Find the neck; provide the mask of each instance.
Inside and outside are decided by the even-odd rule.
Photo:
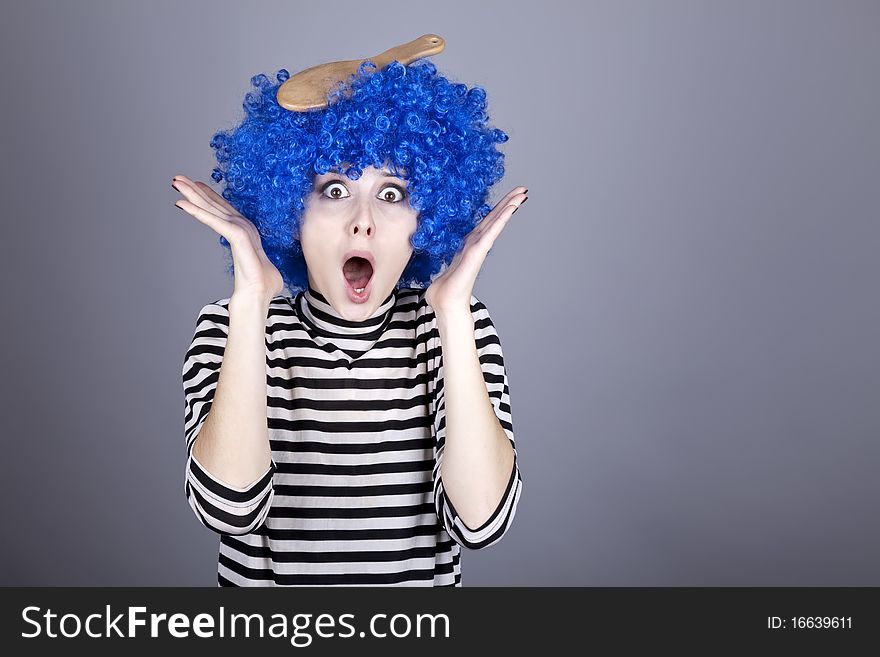
[[[329,303],[328,299],[309,284],[307,288],[299,294],[296,300],[296,306],[304,320],[308,321],[313,327],[327,334],[340,335],[364,335],[383,330],[389,319],[397,298],[397,289],[393,290],[369,316],[361,320],[352,320],[346,319]]]

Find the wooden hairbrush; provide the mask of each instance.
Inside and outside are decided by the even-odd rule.
[[[328,106],[328,93],[340,82],[345,82],[351,75],[355,74],[363,61],[370,60],[380,69],[395,60],[404,66],[418,59],[437,54],[445,48],[445,40],[436,34],[426,34],[412,41],[389,49],[379,55],[358,60],[339,61],[317,65],[296,73],[281,85],[276,95],[277,103],[288,110],[300,112]]]

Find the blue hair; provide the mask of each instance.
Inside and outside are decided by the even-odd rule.
[[[307,288],[307,267],[298,238],[301,216],[316,175],[334,171],[356,181],[368,165],[380,168],[387,164],[390,171],[405,181],[411,207],[418,211],[418,226],[411,240],[414,251],[396,286],[427,287],[434,275],[460,251],[464,238],[491,209],[487,202],[490,187],[504,176],[504,156],[494,145],[508,141],[508,134],[488,125],[486,90],[454,82],[437,73],[435,65],[425,58],[406,66],[394,60],[380,71],[372,61],[363,61],[355,74],[329,92],[327,107],[303,112],[288,111],[277,103],[276,92],[290,74],[284,69],[277,71],[275,84],[264,74],[255,75],[243,103],[245,118],[232,129],[215,133],[210,143],[219,165],[211,172],[214,182],[226,181],[221,196],[258,228],[266,256],[275,264],[291,293]],[[227,273],[234,274],[229,241],[219,238],[229,257]]]

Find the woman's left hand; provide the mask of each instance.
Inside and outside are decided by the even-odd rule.
[[[453,312],[460,310],[470,313],[470,301],[475,281],[489,251],[512,215],[527,198],[527,187],[517,187],[510,191],[474,228],[465,238],[463,246],[450,263],[431,283],[426,292],[425,298],[436,313]]]

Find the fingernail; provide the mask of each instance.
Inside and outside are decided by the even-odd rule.
[[[524,204],[528,199],[528,197],[526,197],[522,202],[520,205]]]

